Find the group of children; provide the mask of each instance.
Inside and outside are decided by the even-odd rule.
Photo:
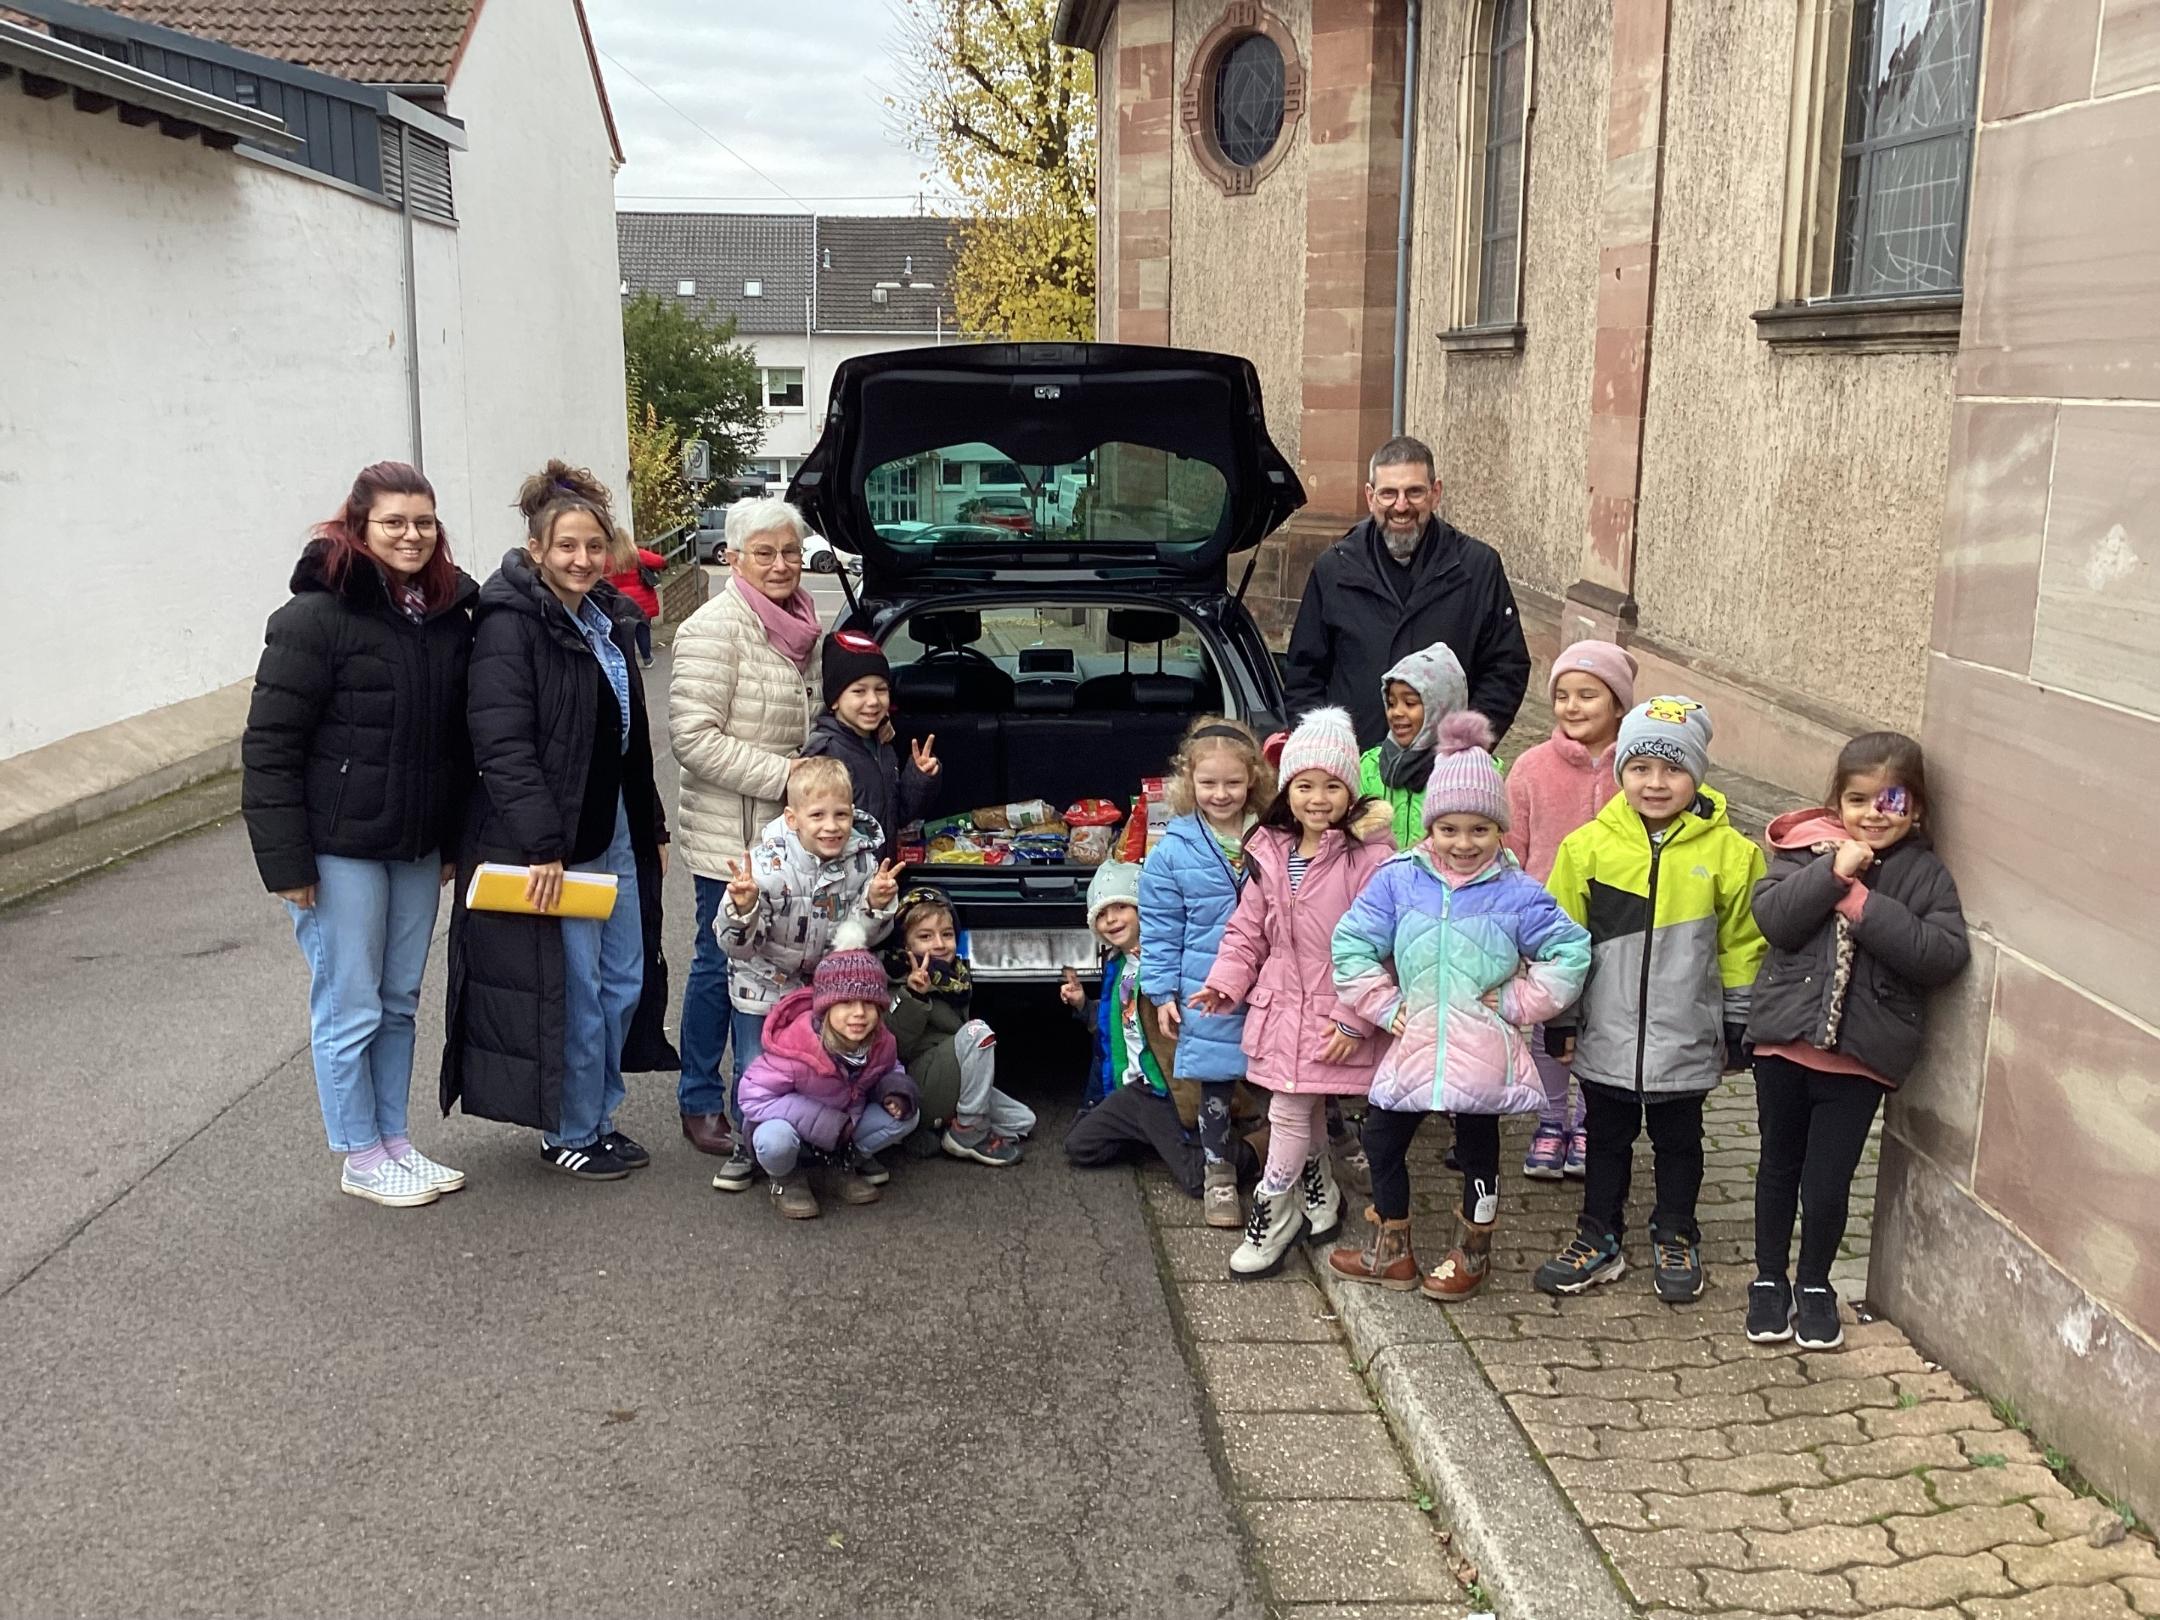
[[[1703,1174],[1703,1104],[1723,1073],[1753,1061],[1762,1128],[1749,1338],[1826,1349],[1843,1341],[1829,1269],[1843,1235],[1850,1184],[1881,1098],[1917,1060],[1924,994],[1961,971],[1967,948],[1955,888],[1925,835],[1926,777],[1918,744],[1887,731],[1856,738],[1839,756],[1827,805],[1771,824],[1772,862],[1734,826],[1706,776],[1712,722],[1702,703],[1675,695],[1634,702],[1635,661],[1616,644],[1586,640],[1561,652],[1548,683],[1555,729],[1503,774],[1456,657],[1441,643],[1403,659],[1383,677],[1389,737],[1361,757],[1348,714],[1325,707],[1270,741],[1223,716],[1195,720],[1171,763],[1170,824],[1143,864],[1105,863],[1088,888],[1087,921],[1104,954],[1097,996],[1068,971],[1060,998],[1094,1030],[1086,1105],[1063,1145],[1076,1165],[1159,1156],[1213,1226],[1243,1231],[1227,1262],[1233,1278],[1272,1276],[1301,1236],[1322,1244],[1342,1234],[1345,1203],[1330,1153],[1345,1103],[1364,1108],[1354,1178],[1371,1186],[1360,1227],[1326,1255],[1338,1277],[1460,1301],[1485,1285],[1500,1203],[1500,1118],[1536,1111],[1525,1176],[1584,1181],[1577,1235],[1533,1276],[1538,1290],[1568,1296],[1621,1277],[1634,1143],[1647,1130],[1655,1154],[1651,1239],[1656,1294],[1683,1303],[1705,1289],[1696,1206]],[[873,1202],[890,1174],[875,1156],[933,1122],[922,1149],[997,1168],[1017,1163],[1036,1116],[995,1086],[996,1035],[970,1012],[971,983],[949,898],[925,884],[902,890],[890,842],[895,820],[923,807],[939,765],[927,740],[903,763],[891,743],[889,668],[873,640],[844,633],[828,639],[817,745],[791,769],[785,811],[733,875],[717,926],[739,1011],[764,1014],[762,1045],[741,1081],[737,1108],[754,1157],[714,1178],[736,1192],[764,1171],[783,1217],[817,1215],[808,1167],[831,1165],[844,1201]],[[1428,1115],[1449,1115],[1462,1187],[1456,1241],[1429,1271],[1411,1249],[1408,1148]],[[1789,1269],[1793,1225],[1804,1209],[1796,1290]]]
[[[1712,723],[1702,703],[1673,695],[1634,702],[1635,661],[1615,644],[1588,640],[1562,651],[1549,682],[1555,729],[1502,776],[1486,719],[1466,708],[1464,675],[1444,644],[1407,657],[1384,676],[1388,739],[1361,757],[1343,711],[1318,709],[1270,746],[1231,719],[1195,721],[1173,762],[1172,825],[1143,867],[1104,866],[1090,887],[1088,919],[1106,954],[1098,1002],[1068,976],[1063,995],[1097,1030],[1090,1104],[1065,1143],[1075,1163],[1102,1164],[1142,1151],[1161,1157],[1213,1226],[1243,1227],[1228,1268],[1237,1279],[1275,1274],[1298,1238],[1336,1239],[1344,1210],[1324,1130],[1332,1101],[1363,1099],[1362,1153],[1372,1195],[1360,1230],[1326,1255],[1336,1276],[1451,1302],[1475,1295],[1489,1276],[1500,1197],[1500,1117],[1536,1111],[1525,1175],[1585,1182],[1577,1235],[1533,1276],[1539,1291],[1568,1296],[1620,1278],[1634,1143],[1647,1130],[1654,1150],[1653,1273],[1660,1299],[1689,1302],[1707,1286],[1695,1209],[1703,1176],[1703,1104],[1723,1073],[1753,1061],[1762,1134],[1748,1338],[1828,1350],[1843,1341],[1829,1270],[1842,1238],[1851,1181],[1882,1095],[1900,1084],[1919,1054],[1923,996],[1961,971],[1967,946],[1954,884],[1925,836],[1926,778],[1918,744],[1888,731],[1854,738],[1838,759],[1826,808],[1782,817],[1769,828],[1773,862],[1729,822],[1723,797],[1705,784]],[[1428,1272],[1412,1253],[1407,1149],[1427,1115],[1450,1115],[1462,1188],[1457,1241]],[[1805,1211],[1795,1289],[1789,1266],[1796,1209]],[[1256,1176],[1248,1214],[1239,1187]]]

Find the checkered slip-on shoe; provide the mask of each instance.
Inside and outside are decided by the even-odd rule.
[[[462,1171],[437,1163],[414,1147],[401,1159],[394,1161],[442,1194],[462,1189],[466,1183],[466,1177]]]
[[[436,1201],[441,1192],[398,1161],[387,1160],[372,1171],[357,1172],[348,1164],[342,1172],[340,1186],[342,1192],[387,1207],[399,1208],[420,1206]]]

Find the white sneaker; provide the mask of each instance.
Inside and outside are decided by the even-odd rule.
[[[432,1203],[441,1196],[438,1187],[426,1181],[400,1161],[387,1160],[370,1172],[356,1172],[348,1162],[341,1175],[341,1191],[387,1207],[413,1207]]]
[[[434,1162],[414,1146],[402,1159],[395,1161],[441,1193],[448,1193],[461,1189],[466,1183],[465,1175],[462,1171]]]

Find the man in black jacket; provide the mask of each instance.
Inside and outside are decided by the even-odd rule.
[[[1398,437],[1381,446],[1372,458],[1365,496],[1371,514],[1314,561],[1288,648],[1287,695],[1292,718],[1327,703],[1351,712],[1361,748],[1373,746],[1386,732],[1381,678],[1401,657],[1436,642],[1446,642],[1468,676],[1469,706],[1487,716],[1497,734],[1505,735],[1524,699],[1530,671],[1529,653],[1501,560],[1492,548],[1433,515],[1441,490],[1430,448],[1415,438]]]

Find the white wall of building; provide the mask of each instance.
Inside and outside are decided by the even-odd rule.
[[[833,374],[844,359],[901,348],[932,346],[937,340],[934,335],[834,334],[819,332],[807,339],[801,334],[782,335],[754,334],[740,340],[755,352],[761,369],[805,369],[805,403],[801,409],[768,410],[766,427],[757,458],[785,463],[787,473],[815,445],[830,399]]]
[[[510,505],[521,480],[553,455],[590,468],[617,493],[626,520],[628,454],[612,158],[599,96],[574,10],[567,4],[482,5],[449,89],[448,109],[468,127],[469,151],[454,155],[468,415],[475,429],[466,457],[475,502],[474,553],[492,558],[523,536]]]

